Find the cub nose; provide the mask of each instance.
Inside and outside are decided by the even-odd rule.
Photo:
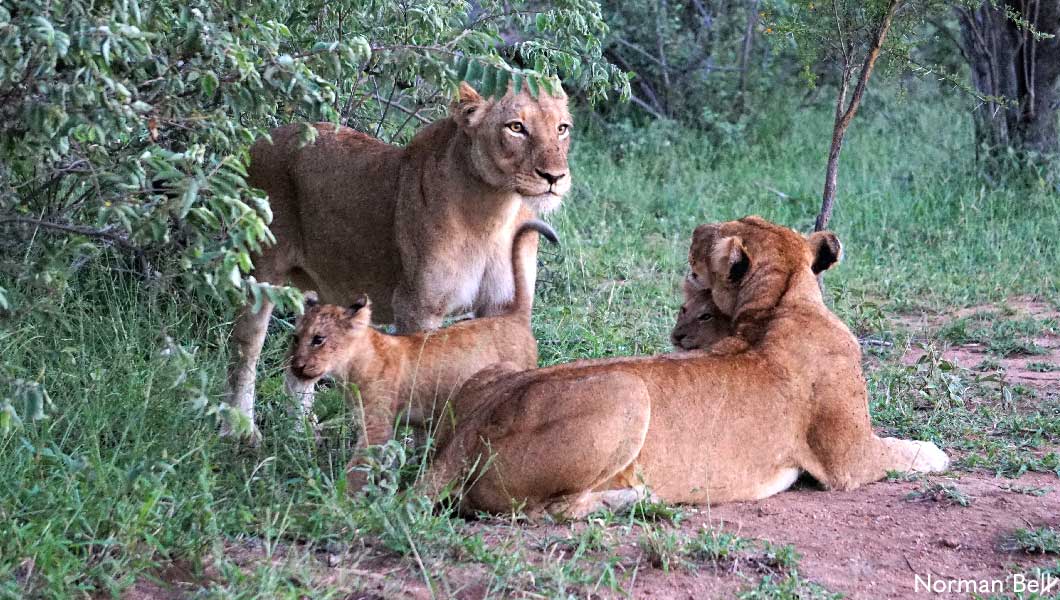
[[[556,174],[543,171],[539,169],[535,169],[536,173],[541,177],[547,181],[550,185],[554,184],[566,175],[563,173]]]
[[[681,344],[686,337],[686,334],[673,334],[671,337],[674,345],[681,346]]]

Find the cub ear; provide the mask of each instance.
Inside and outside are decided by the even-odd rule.
[[[704,288],[711,285],[711,254],[720,229],[720,224],[705,224],[697,226],[693,233],[689,251],[689,265],[691,270],[686,280],[695,287]]]
[[[832,231],[822,231],[813,233],[809,236],[808,241],[813,257],[811,268],[814,274],[819,274],[837,264],[842,260],[843,254],[843,250],[842,245],[838,237]]]
[[[314,291],[306,291],[303,295],[303,306],[306,308],[310,308],[317,305],[319,303],[319,299],[318,294]]]
[[[485,101],[474,88],[466,82],[461,82],[458,89],[457,96],[450,105],[450,115],[461,127],[473,127],[479,124],[483,117]]]
[[[737,283],[741,281],[751,268],[751,259],[739,236],[730,236],[720,240],[715,244],[712,255],[712,270],[717,273],[726,275],[730,282]]]
[[[370,301],[367,295],[363,293],[359,293],[354,299],[347,309],[347,312],[352,316],[364,312],[370,312]]]

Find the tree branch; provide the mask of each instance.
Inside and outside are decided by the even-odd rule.
[[[18,217],[0,218],[0,225],[11,224],[29,226],[79,235],[108,240],[130,250],[139,251],[138,247],[131,243],[128,239],[109,230],[103,230],[73,225],[60,224],[31,218]]]

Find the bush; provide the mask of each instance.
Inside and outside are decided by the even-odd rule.
[[[246,185],[247,147],[270,127],[292,120],[341,120],[386,137],[400,136],[412,120],[430,121],[461,78],[468,78],[487,94],[505,89],[509,81],[535,92],[555,86],[553,75],[562,75],[593,99],[628,86],[624,74],[601,59],[599,39],[606,32],[595,1],[565,0],[544,11],[529,11],[524,3],[424,1],[401,3],[350,0],[335,2],[278,0],[250,3],[227,0],[156,1],[142,6],[134,0],[49,2],[26,0],[0,6],[0,312],[30,312],[42,303],[55,303],[67,293],[72,275],[87,266],[104,265],[154,281],[158,285],[229,306],[264,296],[288,308],[300,301],[296,291],[262,284],[249,277],[252,253],[272,240],[268,199]],[[506,41],[502,32],[527,29],[518,40]],[[6,404],[4,422],[18,423],[10,402]],[[0,390],[17,375],[0,371]]]

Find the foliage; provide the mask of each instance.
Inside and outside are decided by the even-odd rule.
[[[187,295],[160,293],[133,275],[85,269],[54,300],[6,322],[0,336],[0,365],[12,378],[41,384],[53,404],[43,419],[31,420],[8,387],[1,388],[24,421],[0,440],[0,597],[25,597],[28,585],[36,597],[116,596],[171,573],[192,572],[180,591],[209,597],[344,597],[378,581],[365,571],[385,573],[389,588],[363,592],[395,597],[428,580],[439,597],[463,584],[446,578],[461,569],[496,595],[621,595],[648,565],[631,546],[646,532],[646,516],[622,515],[611,521],[544,528],[524,526],[518,516],[465,522],[394,491],[394,483],[419,468],[419,458],[393,444],[380,448],[373,463],[374,487],[358,498],[345,497],[342,474],[357,441],[341,389],[321,389],[315,412],[323,428],[321,443],[294,431],[283,390],[282,367],[291,315],[278,314],[261,363],[258,422],[264,435],[261,449],[238,448],[218,439],[210,419],[196,418],[197,399],[218,397],[224,383],[226,310],[219,302],[190,308]],[[544,255],[533,324],[543,363],[669,351],[668,335],[679,301],[690,232],[699,223],[754,213],[804,230],[816,211],[816,168],[804,156],[823,147],[818,131],[831,120],[830,110],[805,110],[770,144],[713,148],[706,135],[685,129],[618,151],[618,132],[585,129],[571,154],[576,189],[551,219],[565,243],[554,254]],[[852,135],[837,224],[847,259],[827,275],[828,293],[846,322],[862,303],[872,301],[886,317],[863,319],[866,335],[878,336],[897,313],[932,312],[1025,294],[1060,299],[1059,199],[1053,190],[982,189],[972,177],[970,122],[946,129],[959,103],[913,87],[905,104],[884,96]],[[1028,469],[1057,471],[1057,403],[1015,394],[1011,407],[995,382],[977,383],[973,374],[936,363],[908,367],[898,361],[907,337],[895,332],[891,354],[872,357],[869,371],[872,416],[881,434],[928,439],[978,457],[954,465],[958,473],[980,468],[1015,476]],[[681,527],[681,560],[669,563],[675,571],[687,562],[746,587],[750,596],[780,596],[808,583],[790,570],[790,552],[698,527],[706,515],[684,507],[680,526],[669,525],[665,507],[651,506],[653,531]],[[570,541],[535,552],[545,532],[566,533]],[[29,281],[12,285],[12,294],[25,298]]]
[[[246,2],[230,0],[95,3],[83,0],[59,3],[23,0],[0,7],[0,313],[26,314],[63,298],[82,269],[108,268],[147,280],[158,289],[225,306],[266,297],[284,307],[298,306],[298,291],[257,282],[250,275],[252,253],[274,241],[267,227],[272,215],[266,197],[246,184],[247,147],[269,127],[293,120],[340,120],[391,138],[437,115],[460,79],[469,79],[488,94],[503,93],[508,85],[555,92],[557,74],[594,101],[611,89],[626,93],[626,75],[601,59],[600,39],[607,31],[592,0],[567,0],[536,11],[524,3],[424,1],[414,3],[289,1]],[[19,423],[13,403],[4,400],[2,428]],[[524,32],[518,40],[505,39],[511,32]],[[0,385],[7,375],[0,367]]]
[[[636,74],[632,82],[632,105],[605,107],[613,113],[633,112],[667,120],[674,120],[710,131],[718,142],[735,142],[744,133],[749,116],[744,110],[749,96],[778,88],[775,76],[783,70],[769,53],[750,55],[757,32],[757,0],[721,0],[710,2],[681,0],[665,2],[624,2],[612,0],[604,3],[604,15],[612,30],[606,41],[605,54],[612,62]]]

